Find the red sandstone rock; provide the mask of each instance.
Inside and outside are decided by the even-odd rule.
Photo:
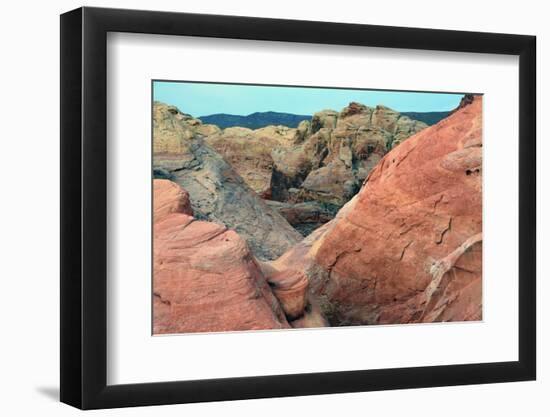
[[[195,220],[189,214],[187,194],[175,184],[165,180],[154,180],[154,269],[153,292],[154,297],[153,330],[155,334],[289,328],[288,323],[277,299],[273,294],[257,262],[251,254],[246,242],[233,231],[219,224]]]
[[[279,269],[276,262],[263,262],[261,266],[264,274],[271,287],[274,294],[279,301],[292,327],[300,328],[311,327],[324,327],[329,325],[323,316],[316,300],[314,296],[308,292],[309,286],[309,281],[307,275],[302,271],[298,269],[290,267]]]
[[[298,269],[305,272],[309,279],[312,292],[320,299],[322,312],[336,325],[469,320],[481,319],[481,242],[482,220],[481,208],[482,126],[482,97],[478,96],[441,122],[414,135],[388,153],[372,171],[360,191],[338,214],[337,218],[328,223],[271,264],[279,270]]]
[[[154,204],[155,208],[154,215],[158,217],[164,217],[171,213],[182,213],[192,216],[193,213],[189,199],[189,194],[176,184],[171,181],[162,179],[154,180],[154,188],[153,192],[154,196]]]

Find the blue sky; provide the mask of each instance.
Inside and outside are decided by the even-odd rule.
[[[401,112],[406,111],[428,112],[433,111],[445,111],[454,109],[458,104],[463,94],[430,93],[366,90],[290,87],[250,85],[155,81],[153,90],[154,100],[177,106],[183,112],[196,117],[219,113],[246,115],[256,112],[272,111],[308,115],[324,109],[333,109],[339,111],[351,101],[355,101],[370,106],[381,104]]]

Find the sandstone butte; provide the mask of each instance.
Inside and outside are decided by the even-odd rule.
[[[258,262],[251,253],[247,244],[236,232],[216,223],[197,220],[193,216],[188,193],[175,183],[168,180],[156,179],[154,183],[154,227],[153,334],[272,329],[313,326],[318,327],[326,324],[316,307],[309,304],[308,283],[305,274],[293,271],[276,273]]]
[[[332,325],[381,324],[446,321],[480,320],[482,296],[481,274],[482,256],[482,96],[467,96],[457,110],[447,118],[409,138],[383,157],[366,179],[359,193],[339,211],[335,219],[324,225],[269,265],[280,273],[299,271],[308,277],[310,289],[322,312]]]

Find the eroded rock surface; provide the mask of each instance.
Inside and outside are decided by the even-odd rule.
[[[215,223],[198,220],[192,217],[188,193],[173,182],[166,180],[154,180],[153,192],[154,210],[154,234],[153,318],[154,334],[272,329],[280,329],[292,327],[319,327],[326,323],[319,310],[311,301],[308,292],[309,281],[302,271],[280,271],[256,260],[243,239],[234,231]]]
[[[192,216],[193,214],[189,198],[189,194],[175,183],[165,179],[156,179],[153,183],[154,209],[154,214],[156,218],[161,218],[172,213],[180,213]]]
[[[358,103],[352,102],[339,113],[332,110],[326,110],[316,113],[309,124],[299,125],[293,146],[279,147],[272,152],[273,163],[273,172],[271,178],[271,195],[274,200],[283,201],[316,201],[335,205],[338,209],[357,193],[363,180],[388,151],[408,137],[427,127],[424,123],[413,120],[393,110],[383,106],[372,108]]]
[[[271,155],[272,150],[281,146],[285,147],[293,142],[297,130],[281,126],[267,126],[267,127],[255,130],[239,127],[232,127],[208,136],[205,141],[226,159],[236,171],[254,191],[261,195],[269,196],[273,161]]]
[[[312,291],[320,301],[321,310],[333,325],[400,323],[427,321],[477,320],[481,318],[481,278],[482,216],[481,212],[482,128],[482,97],[477,95],[446,119],[416,134],[384,156],[368,176],[360,192],[339,211],[337,217],[313,233],[271,264],[281,272],[287,269],[303,271],[308,277]],[[351,109],[352,117],[363,114],[362,110]],[[384,117],[384,124],[391,122]]]
[[[261,259],[272,259],[277,257],[303,237],[277,212],[266,205],[264,201],[250,188],[230,164],[204,141],[202,132],[206,127],[200,121],[182,113],[175,107],[156,102],[154,106],[153,131],[154,172],[157,177],[170,179],[178,184],[188,192],[195,217],[206,220],[217,222],[233,229],[246,240],[255,255]],[[220,132],[215,128],[207,127],[211,131]]]
[[[165,180],[154,180],[154,271],[153,286],[154,334],[289,328],[288,323],[278,301],[273,294],[259,266],[250,252],[246,243],[237,233],[221,225],[194,219],[188,212],[188,195],[175,184]]]

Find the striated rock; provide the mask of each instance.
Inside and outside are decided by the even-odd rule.
[[[154,180],[154,231],[153,334],[270,329],[277,329],[290,327],[280,306],[263,275],[259,266],[250,252],[246,243],[237,233],[218,224],[196,220],[189,215],[187,193],[175,184],[164,180]]]
[[[301,270],[308,276],[312,292],[319,301],[323,313],[333,325],[372,324],[443,321],[477,320],[481,318],[481,301],[482,211],[481,177],[482,159],[482,96],[476,96],[467,104],[439,123],[416,134],[388,153],[370,173],[360,192],[339,211],[337,217],[313,233],[270,265],[278,270]]]
[[[201,134],[197,133],[197,128],[204,125],[173,107],[158,102],[154,104],[153,137],[153,148],[154,172],[164,172],[163,178],[169,178],[181,186],[188,192],[195,217],[219,223],[236,230],[238,234],[246,240],[254,254],[261,259],[274,259],[301,239],[301,235],[278,213],[267,206],[255,192],[251,190],[235,170],[216,151],[206,144]],[[241,131],[237,132],[246,136],[247,132]]]

